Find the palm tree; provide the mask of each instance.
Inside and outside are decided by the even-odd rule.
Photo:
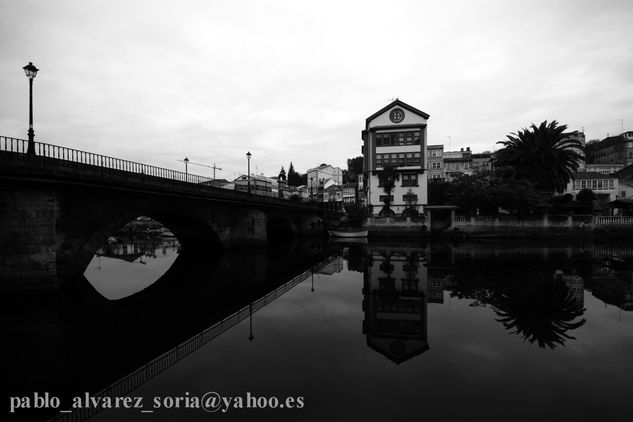
[[[544,121],[538,126],[532,124],[530,129],[525,128],[521,131],[507,135],[508,140],[497,142],[505,146],[495,154],[495,166],[509,165],[515,168],[517,178],[525,178],[534,182],[538,188],[552,192],[562,192],[577,170],[580,162],[584,158],[583,147],[579,140],[571,138],[572,133],[566,133],[567,125],[560,125],[555,120],[550,123]]]
[[[391,214],[390,206],[391,200],[391,194],[395,186],[395,182],[399,180],[400,176],[396,169],[391,166],[386,166],[378,173],[379,183],[386,195],[384,200],[385,206],[381,212],[381,214],[386,213],[387,216]]]

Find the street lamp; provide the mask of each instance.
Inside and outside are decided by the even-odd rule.
[[[251,193],[250,174],[250,160],[252,155],[249,150],[246,155],[248,162],[248,173],[247,186],[247,190],[249,194]]]
[[[255,337],[253,333],[253,320],[252,301],[249,305],[249,319],[250,331],[249,338],[248,336],[249,341],[253,341]]]
[[[28,141],[28,145],[27,154],[35,155],[34,133],[33,124],[33,97],[32,93],[33,89],[33,81],[39,69],[37,69],[30,61],[28,65],[23,67],[26,75],[29,80],[29,120]]]
[[[188,183],[188,166],[189,160],[186,156],[184,160],[185,166],[186,180]]]

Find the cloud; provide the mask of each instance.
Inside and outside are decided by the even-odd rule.
[[[396,97],[430,114],[429,143],[446,143],[451,135],[451,149],[469,146],[475,151],[490,149],[504,136],[534,122],[556,119],[574,129],[585,128],[588,140],[619,131],[621,118],[628,129],[633,122],[630,70],[633,64],[632,30],[633,4],[622,0],[599,4],[587,1],[476,2],[344,2],[238,1],[229,3],[196,1],[83,2],[62,0],[54,3],[44,1],[0,2],[0,47],[4,59],[0,66],[0,91],[5,99],[0,106],[3,136],[26,137],[27,83],[20,68],[32,60],[41,70],[35,82],[35,136],[49,142],[169,167],[184,156],[198,162],[215,162],[224,169],[223,177],[244,171],[245,152],[250,150],[260,172],[273,175],[291,161],[302,172],[322,161],[345,167],[346,159],[359,155],[364,119]]]

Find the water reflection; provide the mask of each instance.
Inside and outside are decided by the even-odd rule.
[[[368,346],[398,364],[424,352],[429,349],[427,337],[427,308],[428,274],[424,256],[419,253],[424,250],[401,248],[379,247],[367,247],[363,281],[363,309],[365,317],[363,323],[363,332],[366,336]]]
[[[130,266],[148,268],[155,256],[176,257],[169,269],[152,284],[133,294],[114,301],[106,298],[84,277],[65,281],[58,295],[51,297],[24,297],[19,300],[3,300],[2,312],[10,315],[4,328],[5,337],[12,339],[12,346],[2,372],[8,375],[5,380],[13,394],[30,394],[34,391],[47,391],[64,399],[85,392],[96,392],[193,336],[198,335],[222,319],[251,304],[303,272],[310,269],[328,256],[320,242],[306,244],[298,243],[280,248],[255,249],[226,252],[221,256],[208,254],[204,251],[183,250],[176,256],[176,244],[132,243],[103,250],[100,271],[104,271],[105,257],[119,263],[119,272],[111,273],[126,282],[135,282],[125,267]],[[131,262],[117,258],[140,253],[148,265],[137,264],[140,256]],[[28,418],[34,420],[45,418],[50,412],[41,410],[28,413]]]
[[[530,283],[510,285],[503,289],[492,291],[490,302],[495,312],[500,317],[496,320],[501,322],[505,328],[518,335],[531,344],[536,341],[539,346],[553,348],[559,345],[564,345],[566,339],[576,339],[567,332],[578,328],[585,323],[585,319],[578,319],[583,315],[584,309],[578,306],[577,302],[564,280],[557,278],[551,281],[539,281]]]
[[[623,352],[613,368],[627,367],[632,337],[624,337],[631,315],[624,314],[624,323],[616,328],[605,323],[610,316],[601,305],[596,312],[598,299],[626,310],[631,303],[631,263],[621,248],[608,251],[595,245],[522,247],[490,244],[337,244],[328,248],[318,241],[214,256],[202,251],[182,251],[164,275],[141,291],[115,301],[107,300],[84,279],[67,283],[59,298],[47,304],[32,302],[8,303],[3,309],[10,314],[7,338],[14,339],[6,371],[13,392],[51,391],[61,395],[87,391],[96,392],[149,363],[159,372],[169,367],[169,362],[157,361],[157,355],[186,356],[222,332],[222,338],[187,362],[197,381],[176,374],[181,383],[162,382],[159,392],[172,387],[174,393],[212,388],[236,392],[249,390],[275,395],[281,391],[306,393],[313,411],[327,417],[328,391],[345,398],[347,408],[360,410],[368,400],[385,400],[390,405],[371,413],[387,417],[397,403],[403,415],[414,414],[415,395],[424,390],[429,400],[435,394],[438,400],[454,394],[475,404],[480,386],[488,398],[499,393],[499,406],[517,406],[518,386],[514,399],[497,391],[499,384],[516,375],[531,393],[552,370],[564,367],[566,376],[584,376],[585,364],[620,348]],[[103,252],[113,256],[140,253],[151,263],[145,248],[132,246]],[[262,309],[263,298],[275,298],[275,305]],[[375,396],[377,390],[393,391],[393,396]],[[286,294],[294,285],[291,280],[305,285]],[[114,259],[122,265],[145,265]],[[555,397],[569,393],[567,384]],[[229,329],[241,321],[243,329]],[[618,376],[615,370],[604,383]],[[347,413],[347,420],[360,415]],[[303,272],[305,279],[293,279]]]
[[[155,282],[168,270],[178,257],[179,243],[176,239],[156,237],[142,240],[118,240],[107,242],[98,250],[83,275],[97,291],[106,298],[112,300],[120,299],[141,291]]]

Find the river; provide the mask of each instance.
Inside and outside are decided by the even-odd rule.
[[[9,383],[23,395],[47,390],[61,397],[61,408],[45,412],[19,408],[15,415],[51,417],[70,407],[72,397],[94,394],[108,387],[124,396],[139,397],[142,408],[102,410],[90,420],[310,420],[396,420],[414,417],[428,420],[555,421],[626,420],[633,418],[629,397],[633,387],[633,249],[626,245],[517,243],[379,243],[353,244],[310,241],[261,250],[233,251],[210,257],[180,251],[177,240],[105,245],[94,258],[82,279],[70,281],[59,297],[6,305],[10,333],[22,342],[10,356]]]

